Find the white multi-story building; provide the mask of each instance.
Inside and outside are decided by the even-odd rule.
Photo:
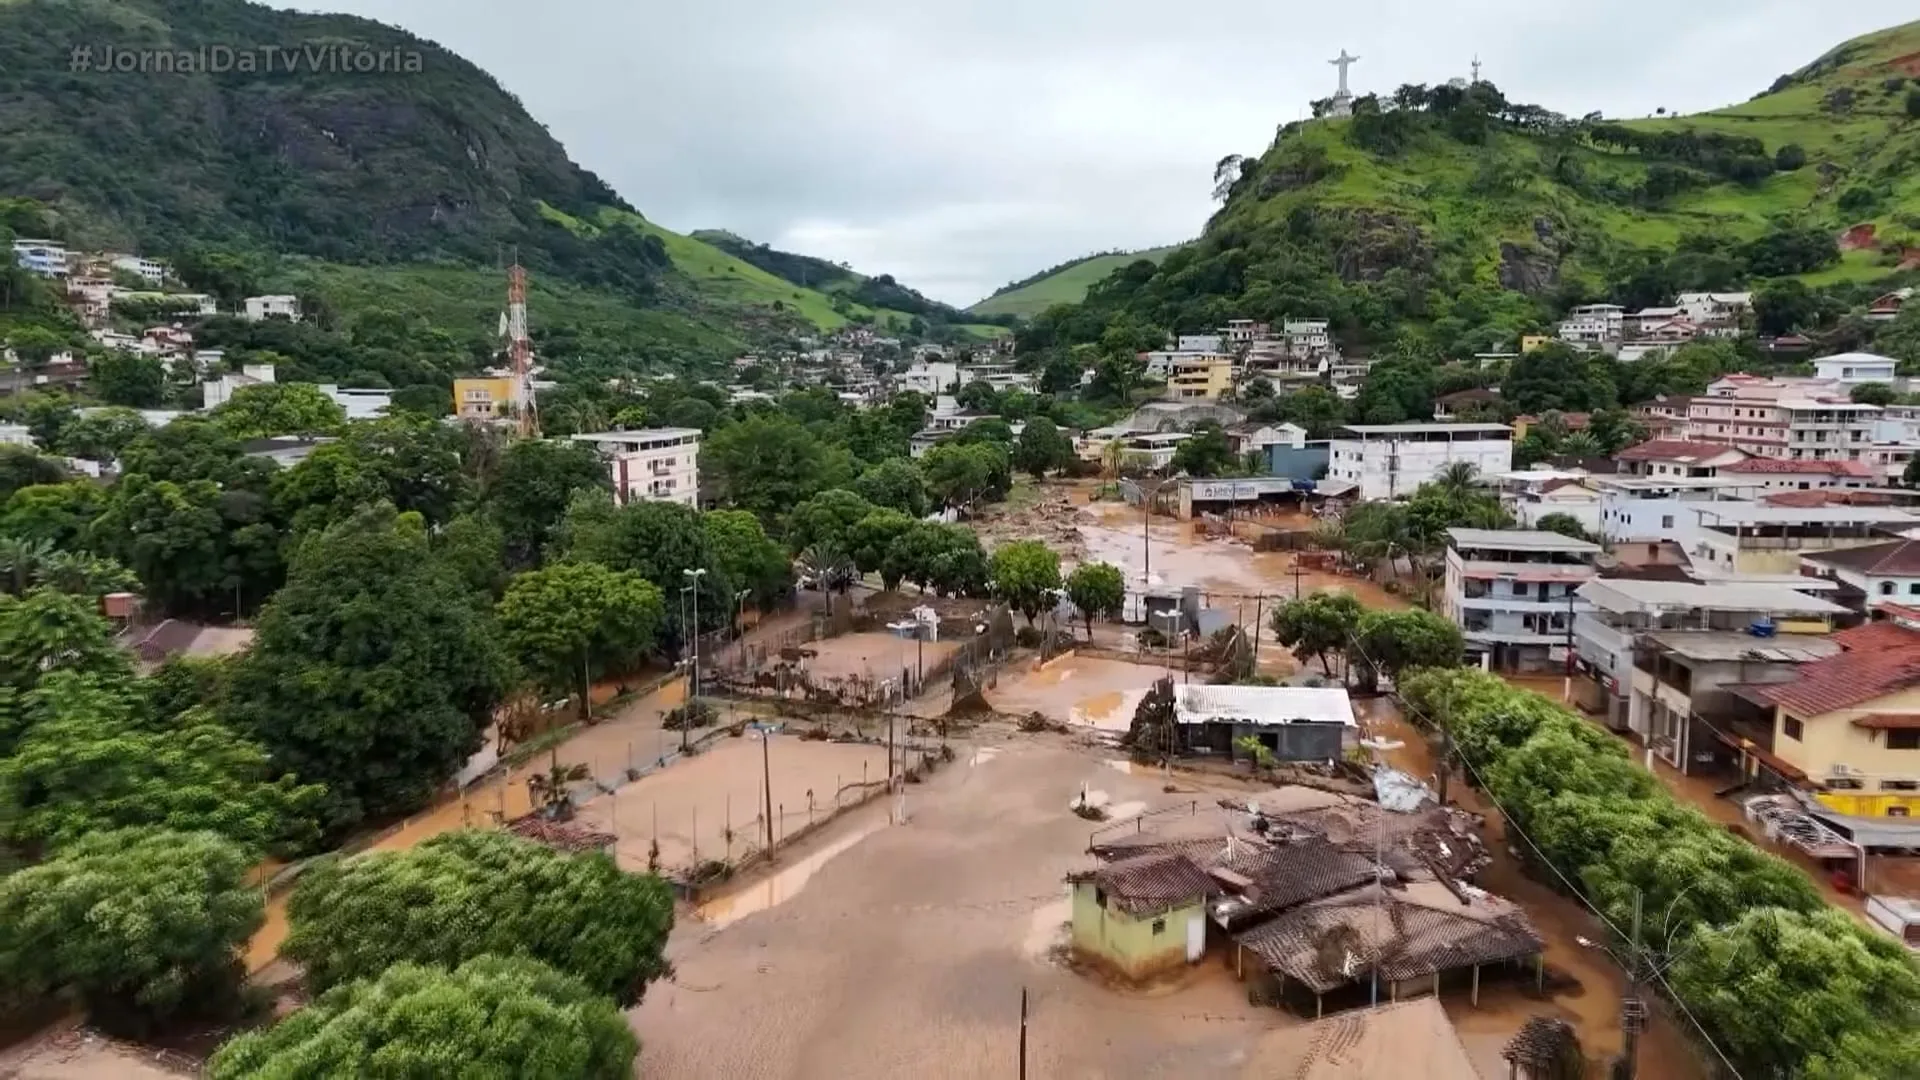
[[[64,246],[48,240],[34,239],[15,239],[11,246],[16,264],[27,271],[43,277],[54,278],[65,277],[69,272],[69,260],[68,253]]]
[[[1559,326],[1558,335],[1561,341],[1586,349],[1601,349],[1621,341],[1624,331],[1625,311],[1620,305],[1594,304],[1575,307]]]
[[[1685,292],[1678,295],[1677,305],[1687,320],[1699,328],[1703,334],[1716,337],[1738,337],[1742,319],[1751,307],[1752,297],[1751,292],[1725,293],[1699,292]]]
[[[1337,431],[1331,440],[1328,478],[1356,483],[1360,499],[1376,500],[1406,497],[1454,463],[1471,464],[1480,474],[1490,476],[1512,470],[1512,428],[1503,424],[1408,423],[1388,425],[1350,425]]]
[[[606,460],[614,488],[615,501],[622,506],[635,501],[665,501],[698,507],[698,455],[701,432],[697,429],[668,428],[619,431],[572,435],[572,440],[594,446]]]
[[[107,256],[111,266],[116,269],[135,274],[157,287],[165,280],[167,269],[164,263],[137,255],[116,253]]]
[[[1449,529],[1443,612],[1463,630],[1469,653],[1485,654],[1491,666],[1500,670],[1541,671],[1565,662],[1573,618],[1588,606],[1576,590],[1597,575],[1596,561],[1603,549],[1597,544],[1546,531]]]
[[[1220,336],[1224,337],[1229,348],[1239,348],[1249,346],[1256,341],[1265,339],[1269,332],[1269,324],[1249,319],[1232,319],[1220,332]]]
[[[915,363],[894,377],[895,387],[901,391],[913,391],[929,398],[952,392],[959,377],[959,368],[955,363],[939,361],[925,361]]]
[[[1220,353],[1225,350],[1222,335],[1218,334],[1181,335],[1176,338],[1176,351],[1189,352]]]
[[[301,317],[298,298],[292,295],[264,295],[245,298],[242,315],[247,321],[260,321],[270,318],[279,318],[297,322]]]

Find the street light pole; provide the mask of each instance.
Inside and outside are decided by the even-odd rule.
[[[697,698],[699,691],[699,636],[698,613],[698,589],[700,580],[706,573],[705,568],[685,569],[682,574],[690,580],[688,587],[692,593],[692,622],[688,632],[688,639],[691,644],[691,678],[689,692],[690,699]]]

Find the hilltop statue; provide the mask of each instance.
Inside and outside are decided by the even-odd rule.
[[[1351,117],[1353,96],[1350,91],[1348,81],[1348,69],[1361,58],[1354,56],[1350,56],[1343,47],[1339,57],[1328,62],[1339,69],[1339,79],[1338,88],[1331,100],[1327,115],[1335,117]]]

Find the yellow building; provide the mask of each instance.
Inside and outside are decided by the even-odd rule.
[[[1895,622],[1882,622],[1836,634],[1846,651],[1801,668],[1795,681],[1765,688],[1763,695],[1775,705],[1773,756],[1805,776],[1789,777],[1813,789],[1819,802],[1838,812],[1858,816],[1912,816],[1920,807],[1920,632]]]
[[[456,378],[453,388],[453,414],[461,419],[488,420],[512,415],[514,404],[513,379],[508,377]]]
[[[1556,338],[1545,335],[1527,335],[1520,338],[1520,352],[1527,353],[1536,350],[1554,342]]]
[[[1121,860],[1068,879],[1072,886],[1071,944],[1079,957],[1138,981],[1200,960],[1206,946],[1206,897],[1219,889],[1208,875],[1180,853],[1157,853]]]
[[[1200,355],[1172,360],[1167,381],[1167,397],[1172,400],[1220,400],[1232,391],[1232,358],[1224,355]]]

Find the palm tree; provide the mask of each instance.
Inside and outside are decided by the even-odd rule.
[[[24,595],[41,574],[43,566],[55,553],[50,541],[43,539],[30,539],[18,537],[0,537],[0,575],[4,575],[7,590],[14,595]]]
[[[812,579],[823,592],[846,592],[859,575],[858,569],[850,557],[828,545],[811,545],[801,552],[797,560],[801,576]]]
[[[1558,452],[1563,455],[1579,457],[1597,457],[1605,454],[1605,449],[1599,439],[1589,431],[1578,431],[1567,436],[1559,442]]]
[[[1473,492],[1477,484],[1478,470],[1473,464],[1465,462],[1455,462],[1448,465],[1438,473],[1432,482],[1450,494],[1455,495],[1464,495]]]

